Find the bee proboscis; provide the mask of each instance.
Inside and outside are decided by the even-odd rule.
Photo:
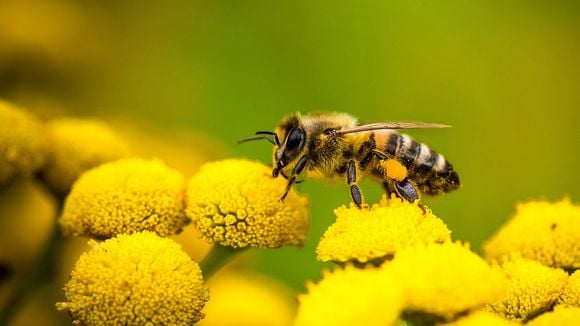
[[[363,203],[363,197],[357,182],[364,176],[370,176],[382,182],[387,193],[393,193],[406,200],[412,202],[419,199],[420,194],[433,195],[443,194],[456,189],[460,186],[459,178],[452,166],[443,156],[422,143],[417,142],[407,135],[396,133],[394,129],[443,128],[450,126],[439,124],[416,122],[385,122],[359,125],[353,116],[342,113],[323,113],[303,115],[297,113],[283,118],[274,131],[258,131],[255,136],[241,140],[240,143],[253,140],[265,139],[274,145],[272,177],[284,176],[288,182],[280,200],[284,200],[300,174],[305,173],[308,177],[329,179],[340,178],[347,182],[352,200],[359,208]]]

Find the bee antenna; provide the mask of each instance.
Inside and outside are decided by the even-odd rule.
[[[237,143],[240,144],[252,141],[264,139],[268,141],[273,145],[276,145],[276,143],[271,139],[265,136],[253,136],[255,137],[250,137],[238,140]]]
[[[267,131],[257,131],[256,130],[255,135],[269,135],[274,136],[275,144],[275,145],[280,146],[280,142],[278,136],[275,132]]]

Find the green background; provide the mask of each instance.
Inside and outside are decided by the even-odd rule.
[[[578,200],[580,175],[578,149],[580,110],[580,1],[179,1],[122,3],[115,1],[52,1],[75,15],[43,22],[47,25],[67,24],[78,14],[81,28],[67,27],[71,40],[40,59],[0,67],[0,95],[19,101],[30,89],[60,102],[76,115],[143,117],[165,128],[189,128],[204,132],[222,142],[229,151],[225,156],[246,157],[271,163],[271,147],[266,141],[237,146],[235,141],[259,130],[272,130],[283,116],[296,111],[345,111],[368,123],[386,120],[410,120],[450,124],[452,129],[412,131],[408,133],[445,155],[459,172],[464,188],[445,196],[424,200],[449,226],[455,239],[468,240],[476,250],[513,212],[516,202],[532,199],[556,200],[565,196]],[[311,197],[311,228],[307,245],[302,249],[260,250],[259,269],[302,291],[306,279],[318,279],[324,264],[316,262],[314,250],[322,233],[335,220],[331,210],[350,201],[346,185],[307,181],[297,188]],[[381,189],[376,183],[364,182],[362,188],[368,201],[378,200]],[[70,60],[53,59],[61,54]]]

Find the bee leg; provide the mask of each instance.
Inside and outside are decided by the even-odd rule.
[[[414,185],[406,179],[402,181],[394,181],[394,187],[396,192],[398,196],[410,202],[414,202],[414,201],[419,199],[419,196],[417,191]]]
[[[347,182],[350,188],[350,191],[351,197],[354,203],[360,208],[361,208],[363,200],[361,191],[356,183],[356,164],[354,160],[350,160],[348,163],[347,172]]]
[[[302,172],[305,167],[307,162],[307,158],[306,156],[302,156],[297,163],[292,171],[291,175],[287,178],[288,180],[285,190],[279,201],[282,202],[285,200],[293,184],[297,182],[296,177]]]

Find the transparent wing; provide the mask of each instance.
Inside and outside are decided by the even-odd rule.
[[[449,128],[449,125],[433,123],[413,122],[383,122],[379,123],[375,123],[357,126],[350,128],[341,129],[334,131],[338,134],[343,134],[360,132],[373,130],[388,129],[414,129],[437,128]]]

